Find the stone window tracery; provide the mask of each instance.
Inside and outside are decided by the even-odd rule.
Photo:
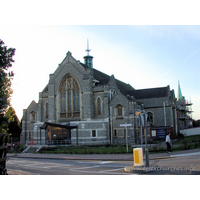
[[[69,74],[62,80],[60,87],[60,118],[69,118],[80,117],[80,91],[79,86],[75,78]]]
[[[147,126],[152,126],[153,124],[153,113],[151,112],[147,112],[147,116],[148,114],[147,119]]]

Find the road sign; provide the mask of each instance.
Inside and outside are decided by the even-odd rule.
[[[128,154],[128,141],[127,132],[127,128],[128,126],[132,126],[132,124],[128,124],[124,123],[126,124],[120,124],[120,127],[126,127],[126,140],[127,152]]]
[[[122,127],[132,126],[132,124],[120,124],[121,128]]]

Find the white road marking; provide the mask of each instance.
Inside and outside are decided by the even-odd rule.
[[[5,163],[11,164],[22,163],[26,163],[23,161],[15,161],[9,160]]]
[[[113,163],[115,161],[103,161],[105,162],[100,162],[100,164],[101,164]]]
[[[38,165],[47,164],[45,163],[34,163],[36,164],[32,163],[34,164],[26,164],[23,166],[27,166]]]
[[[80,169],[92,168],[99,167],[101,166],[96,165],[94,166],[87,167],[83,167],[79,168],[81,167],[77,168],[73,168],[69,169],[71,171],[80,171]],[[77,170],[77,169],[78,169],[79,170]]]
[[[70,164],[65,164],[49,163],[45,163],[34,161],[27,161],[29,162],[14,160],[9,162],[8,161],[7,166],[12,165],[16,165],[26,167],[35,168],[39,168],[50,169],[54,167],[54,168],[59,167],[65,167],[69,168],[68,167],[72,165]],[[52,165],[49,165],[50,164]]]
[[[19,164],[19,166],[22,166],[32,168],[46,168],[42,166],[37,166],[27,165],[23,165]],[[26,169],[27,169],[27,168],[26,167]]]
[[[97,170],[98,167],[102,167],[102,165],[110,163],[112,163],[115,161],[99,161],[101,162],[93,161],[80,161],[77,163],[84,163],[84,164],[88,163],[97,164],[95,165],[90,165],[92,166],[73,168],[69,168],[69,167],[74,165],[72,164],[66,164],[50,163],[40,163],[36,161],[29,161],[27,162],[23,161],[19,161],[15,160],[8,163],[11,165],[15,165],[33,168],[38,168],[47,169],[59,167],[67,168],[69,169],[68,170],[81,173],[97,174],[101,174],[102,173],[110,175],[114,174],[125,175],[137,175],[139,174],[134,174],[123,172],[116,172],[116,171],[124,169],[125,168],[115,168],[108,170]],[[87,171],[90,167],[91,171]],[[49,167],[48,165],[49,164]]]
[[[20,170],[15,170],[11,169],[11,170],[6,171],[8,172],[8,175],[39,175],[41,174],[29,172]]]
[[[196,152],[192,153],[188,153],[182,154],[170,155],[170,157],[182,157],[186,156],[199,155],[200,153],[200,152]]]
[[[55,167],[68,167],[72,165],[55,165],[51,166],[43,167],[44,168],[48,168],[49,169]]]
[[[125,168],[116,168],[118,169],[105,170],[99,171],[102,172],[115,171],[120,170]]]
[[[78,161],[78,163],[93,163],[94,165],[94,163],[98,164],[102,164],[113,163],[115,161],[103,161],[99,162],[95,161]]]
[[[51,165],[47,165],[47,163],[37,163],[39,164],[31,164],[25,165],[19,164],[19,166],[23,166],[33,168],[39,168],[50,169],[54,167],[67,167],[72,166],[70,164],[66,164],[65,166],[65,164],[59,165],[60,164]],[[45,166],[38,166],[39,165],[41,164],[45,164]],[[34,165],[38,165],[36,166]]]
[[[113,174],[129,175],[139,175],[137,174],[132,174],[124,172],[125,173],[119,173],[113,172],[111,171],[115,171],[120,170],[125,168],[112,169],[110,170],[96,171],[86,171],[83,169],[94,168],[103,167],[99,165],[95,165],[95,166],[86,167],[76,168],[71,168],[68,170],[77,172],[82,173],[84,173],[82,172],[87,173],[94,173],[98,174],[103,173],[111,174],[115,173]]]

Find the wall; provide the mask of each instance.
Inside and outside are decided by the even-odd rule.
[[[180,130],[180,133],[184,135],[185,136],[198,135],[200,135],[200,127],[194,127],[196,128],[192,128]]]

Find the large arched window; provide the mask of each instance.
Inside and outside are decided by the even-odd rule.
[[[60,88],[60,118],[69,118],[80,117],[80,91],[79,86],[75,78],[68,74],[63,80],[61,83]]]

